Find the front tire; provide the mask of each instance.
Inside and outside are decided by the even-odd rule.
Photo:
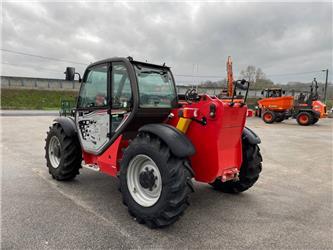
[[[75,178],[75,176],[79,174],[79,170],[81,167],[82,155],[80,145],[77,137],[73,136],[70,137],[66,135],[63,129],[60,124],[56,123],[50,129],[47,133],[46,143],[45,150],[45,157],[47,162],[47,166],[52,177],[57,180],[60,181],[70,180]]]
[[[262,118],[265,123],[270,124],[274,122],[276,118],[276,114],[274,112],[270,111],[265,111],[262,116]]]
[[[245,191],[250,188],[255,184],[259,177],[259,175],[262,169],[262,157],[260,153],[260,150],[257,144],[253,145],[243,141],[243,162],[240,169],[239,175],[239,179],[236,181],[233,180],[225,182],[222,182],[221,179],[216,179],[211,185],[216,189],[226,193],[239,193]]]
[[[168,146],[161,141],[158,137],[147,133],[140,133],[132,142],[125,151],[121,162],[120,181],[120,188],[123,198],[123,202],[128,208],[130,214],[140,223],[145,223],[149,228],[163,227],[167,226],[175,222],[181,215],[189,205],[188,201],[189,195],[193,190],[193,186],[191,181],[193,174],[188,160],[183,158],[179,158],[172,154]]]

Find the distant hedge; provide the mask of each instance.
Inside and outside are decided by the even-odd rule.
[[[67,100],[75,102],[77,95],[77,91],[58,91],[42,90],[20,89],[1,89],[1,109],[26,109],[49,110],[59,110],[60,108],[61,100]],[[254,98],[248,98],[247,103],[249,108],[254,108],[258,99]],[[327,104],[327,109],[332,108],[333,100],[329,100]]]
[[[59,110],[60,108],[61,100],[75,101],[77,96],[77,91],[58,91],[42,90],[20,89],[1,89],[1,109],[27,109],[50,110]]]

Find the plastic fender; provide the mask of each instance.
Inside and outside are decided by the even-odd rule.
[[[75,122],[73,118],[65,117],[59,117],[53,120],[54,125],[56,123],[60,124],[64,131],[67,136],[72,136],[76,135],[77,131],[75,124]]]
[[[244,127],[242,134],[242,136],[243,140],[244,140],[253,145],[258,144],[262,143],[261,142],[260,138],[250,129],[246,127]]]
[[[170,125],[166,124],[147,124],[140,128],[138,132],[146,132],[151,133],[157,136],[163,141],[167,144],[171,151],[174,155],[181,158],[193,155],[195,154],[195,149],[193,145],[186,135],[181,132],[174,127]]]

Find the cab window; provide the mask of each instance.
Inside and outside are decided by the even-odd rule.
[[[172,107],[172,103],[176,100],[176,93],[173,80],[170,71],[166,68],[158,68],[148,67],[141,65],[135,65],[136,77],[137,75],[139,90],[139,101],[140,107],[145,108],[168,108]]]
[[[82,84],[80,91],[78,102],[78,107],[81,108],[102,107],[107,106],[107,73],[108,69],[107,65],[98,65],[88,69],[85,80]]]
[[[112,90],[112,98],[111,96],[112,104],[112,109],[128,109],[131,107],[132,103],[132,93],[129,76],[126,68],[124,64],[122,63],[113,63],[112,66],[112,77],[111,75],[112,83],[111,82]]]

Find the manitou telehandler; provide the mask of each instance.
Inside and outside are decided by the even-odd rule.
[[[327,117],[326,105],[319,100],[318,90],[318,84],[315,78],[311,85],[309,94],[300,93],[297,97],[285,95],[285,91],[280,88],[274,88],[266,89],[262,91],[263,98],[258,101],[258,105],[257,116],[262,117],[263,121],[267,123],[280,122],[291,117],[296,119],[299,125],[305,126],[310,125],[317,123],[319,119]]]
[[[226,103],[213,96],[199,95],[192,90],[187,93],[182,101],[177,96],[174,79],[169,67],[135,61],[130,57],[106,59],[89,65],[84,73],[76,107],[73,111],[73,117],[57,117],[47,134],[45,150],[48,170],[54,179],[61,181],[70,180],[79,174],[79,170],[82,166],[108,174],[119,178],[123,202],[128,208],[129,213],[139,222],[151,227],[163,227],[174,223],[188,206],[188,198],[193,189],[192,178],[198,181],[211,184],[216,189],[229,193],[238,193],[247,190],[258,180],[262,167],[262,159],[259,148],[260,139],[253,131],[245,127],[247,107],[245,103]],[[74,81],[75,68],[66,68],[66,79]],[[237,81],[234,86],[244,88],[245,81]]]

